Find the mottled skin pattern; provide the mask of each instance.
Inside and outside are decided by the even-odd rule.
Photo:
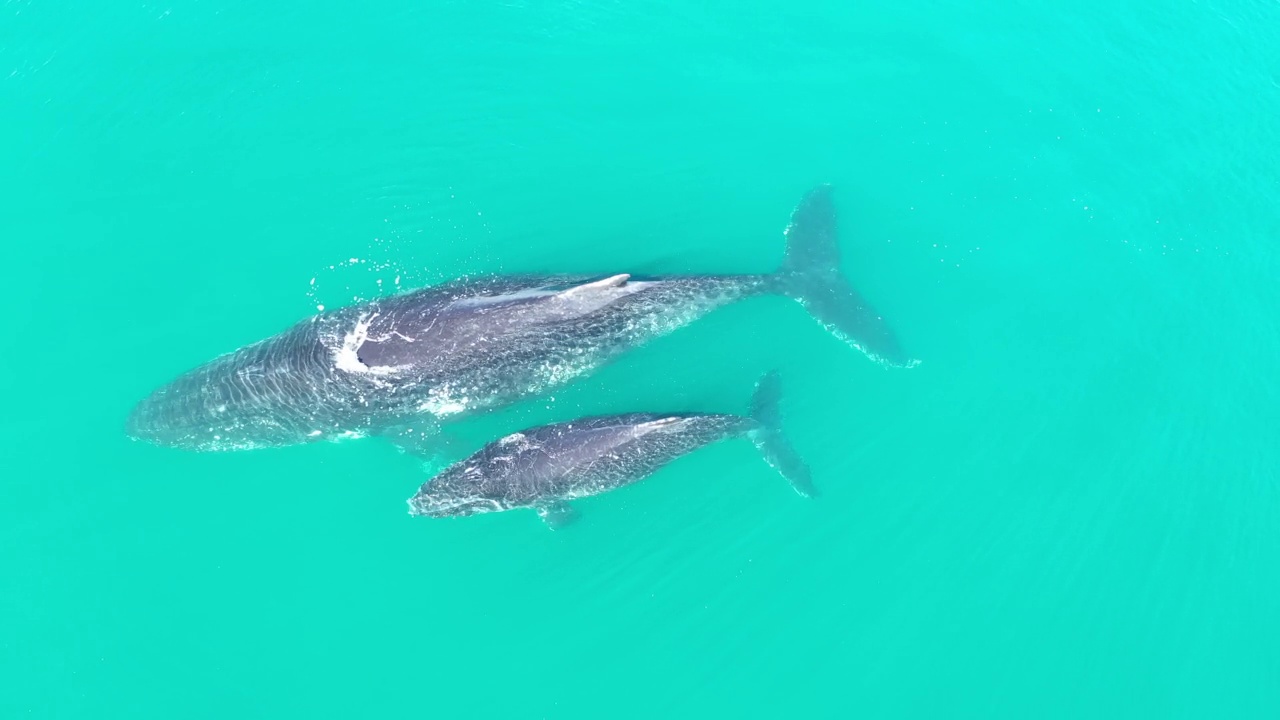
[[[460,281],[318,315],[277,336],[223,356],[178,378],[140,403],[129,419],[129,434],[163,444],[199,450],[249,449],[364,435],[431,418],[451,418],[511,402],[552,389],[634,347],[691,322],[724,305],[770,289],[769,276],[703,276],[636,280],[624,275],[611,278],[575,276],[523,276]]]
[[[885,366],[914,366],[883,319],[853,288],[841,271],[835,213],[829,186],[820,186],[807,194],[795,210],[787,230],[787,252],[779,272],[771,275],[640,278],[628,276],[513,276],[459,281],[318,315],[277,336],[223,356],[184,375],[141,402],[128,420],[128,432],[135,438],[195,450],[240,450],[377,434],[399,434],[408,426],[432,431],[436,423],[546,392],[602,365],[618,355],[742,298],[772,292],[796,299],[833,334]]]
[[[587,418],[530,429],[495,441],[468,458],[452,465],[428,482],[409,502],[411,514],[435,517],[452,517],[525,508],[545,513],[573,499],[597,495],[641,480],[671,461],[711,443],[760,431],[759,423],[750,418],[732,415],[634,413]]]
[[[443,310],[424,312],[416,300],[388,303],[370,324],[369,339],[359,350],[360,361],[373,367],[401,367],[394,376],[416,390],[417,405],[438,416],[498,406],[557,387],[635,347],[692,322],[718,308],[767,289],[768,278],[755,276],[683,277],[642,280],[623,275],[608,279],[577,277],[506,278],[492,282],[501,292],[490,300],[454,302]]]

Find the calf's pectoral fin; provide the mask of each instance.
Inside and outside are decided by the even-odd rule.
[[[559,530],[577,521],[580,517],[578,513],[567,501],[557,501],[536,507],[537,514],[551,530]]]

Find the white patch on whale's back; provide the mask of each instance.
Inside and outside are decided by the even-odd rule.
[[[369,329],[372,321],[378,317],[378,312],[369,316],[361,315],[357,320],[355,327],[343,337],[342,345],[334,350],[333,355],[336,369],[351,373],[363,373],[379,375],[385,375],[394,373],[398,367],[371,367],[360,361],[358,354],[359,349],[368,338]]]

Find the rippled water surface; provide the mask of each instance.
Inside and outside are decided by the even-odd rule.
[[[1193,717],[1280,717],[1280,495],[1277,491],[1280,178],[1280,5],[1264,0],[1162,3],[537,2],[310,3],[9,0],[0,9],[0,205],[6,295],[0,501],[0,716],[20,718]],[[476,272],[766,273],[780,262],[786,218],[803,192],[822,181],[835,185],[845,269],[923,363],[888,372],[831,338],[792,302],[760,297],[722,310],[558,392],[458,426],[457,442],[467,450],[525,426],[607,411],[745,411],[754,380],[774,367],[783,375],[786,426],[823,496],[799,499],[743,440],[685,457],[639,485],[579,503],[582,521],[553,534],[528,512],[443,521],[409,517],[405,501],[426,478],[415,460],[373,440],[228,454],[191,454],[129,442],[123,424],[133,403],[184,369],[284,329],[314,311]]]

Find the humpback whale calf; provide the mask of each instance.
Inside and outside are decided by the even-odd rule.
[[[217,358],[182,375],[145,398],[131,412],[125,428],[134,439],[197,451],[241,450],[372,435],[433,436],[439,423],[545,392],[601,366],[626,351],[687,324],[720,307],[754,295],[777,294],[797,300],[832,333],[884,365],[909,367],[916,362],[904,351],[887,323],[850,285],[839,266],[836,215],[829,185],[812,189],[795,208],[786,231],[786,253],[778,272],[765,275],[715,275],[651,277],[519,275],[464,279],[325,312],[302,321],[282,333]]]
[[[768,374],[757,384],[749,417],[721,414],[667,413],[635,413],[585,418],[523,430],[491,443],[469,457],[451,465],[422,486],[409,502],[411,516],[454,517],[524,508],[535,510],[552,529],[564,526],[578,516],[569,503],[575,499],[596,495],[640,481],[671,461],[712,443],[743,436],[750,438],[765,457],[802,496],[815,496],[808,469],[781,433],[779,408],[780,384],[777,373]]]

